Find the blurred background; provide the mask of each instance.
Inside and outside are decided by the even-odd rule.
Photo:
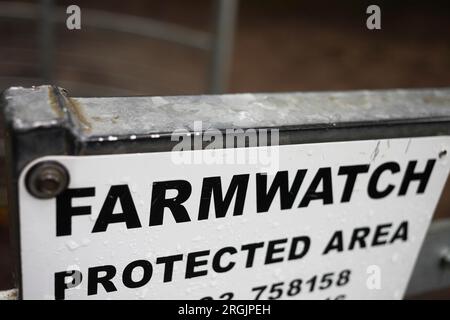
[[[450,86],[450,2],[441,0],[425,1],[375,1],[353,0],[340,1],[304,0],[199,0],[193,1],[171,0],[134,0],[120,1],[114,0],[68,1],[64,0],[0,1],[0,91],[11,86],[28,86],[52,83],[66,88],[72,96],[172,95],[217,93],[301,91],[441,87]],[[4,186],[4,157],[3,140],[0,135],[0,289],[12,288],[11,261],[8,240],[6,192]],[[374,3],[381,7],[381,30],[368,30],[366,26],[366,7]],[[81,8],[81,30],[68,30],[66,26],[66,8],[74,3]],[[448,182],[434,218],[450,217],[450,187]],[[413,298],[450,298],[449,290]]]

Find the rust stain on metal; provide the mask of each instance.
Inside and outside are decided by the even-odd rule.
[[[91,124],[83,113],[82,108],[80,104],[76,99],[72,98],[68,97],[70,98],[67,98],[68,103],[67,106],[70,110],[77,118],[79,120],[85,131],[90,131],[91,129]]]
[[[422,98],[422,101],[428,104],[439,105],[441,106],[448,105],[446,106],[450,105],[450,100],[446,95],[445,97],[433,95],[427,95]]]
[[[79,121],[82,126],[83,130],[88,131],[92,128],[89,122],[82,111],[80,104],[73,98],[67,97],[66,92],[62,91],[63,95],[67,103],[64,105],[69,109],[70,113],[74,115]],[[49,102],[52,109],[59,117],[64,118],[64,109],[60,106],[57,97],[50,86],[48,92]]]
[[[97,122],[105,122],[109,121],[114,124],[115,124],[119,121],[117,120],[121,117],[118,115],[116,115],[112,117],[104,117],[96,116],[92,116],[91,119]]]
[[[59,107],[58,101],[51,87],[50,86],[48,90],[48,94],[49,102],[50,106],[55,113],[58,117],[63,118],[64,117],[64,113],[60,106]]]

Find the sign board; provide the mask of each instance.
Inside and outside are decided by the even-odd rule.
[[[49,156],[34,161],[23,171],[19,180],[19,198],[22,295],[24,299],[336,299],[397,299],[402,298],[420,248],[449,172],[450,162],[442,151],[450,148],[450,136],[320,143],[234,149],[85,156]],[[55,199],[38,199],[29,194],[24,183],[26,173],[33,164],[45,160],[56,161],[66,167],[70,176],[69,188]],[[269,168],[247,161],[236,164],[202,160],[233,157],[239,152],[268,152],[276,164]]]

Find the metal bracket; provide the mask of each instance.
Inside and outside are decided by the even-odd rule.
[[[420,294],[428,291],[437,290],[450,287],[450,262],[449,258],[450,248],[450,219],[448,219],[435,221],[429,229],[421,250],[407,290],[407,295],[411,295]]]

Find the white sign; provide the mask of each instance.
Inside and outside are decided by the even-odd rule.
[[[227,162],[182,164],[174,159],[172,152],[94,156],[55,156],[38,159],[25,169],[19,181],[22,291],[24,299],[348,299],[395,299],[402,298],[419,251],[448,174],[450,163],[444,151],[450,148],[450,137],[427,137],[421,138],[322,143],[259,148],[276,150],[278,168],[268,173],[255,163],[231,164]],[[55,199],[43,200],[35,198],[26,191],[23,177],[30,166],[41,160],[54,160],[65,166],[70,174],[70,187]],[[236,149],[184,151],[200,157],[212,152],[219,157],[231,156]]]

